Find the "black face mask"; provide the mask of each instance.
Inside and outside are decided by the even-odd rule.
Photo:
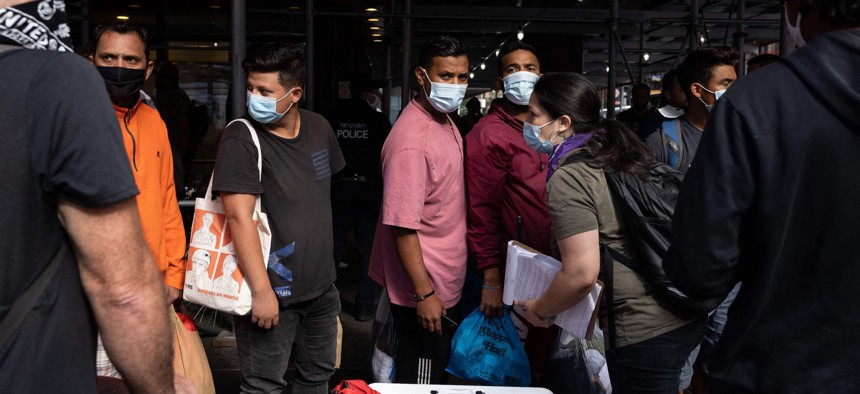
[[[112,102],[117,105],[129,108],[133,107],[137,102],[139,98],[139,93],[146,79],[146,69],[133,69],[121,67],[107,67],[97,66],[98,70],[105,82],[106,87]]]

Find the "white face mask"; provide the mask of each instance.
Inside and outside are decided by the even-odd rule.
[[[806,42],[801,33],[800,27],[801,19],[801,15],[799,11],[798,12],[796,21],[793,27],[788,18],[788,10],[786,9],[784,13],[785,15],[785,27],[795,44],[799,48],[805,46]]]
[[[710,93],[714,94],[715,98],[715,103],[711,105],[705,103],[703,99],[700,97],[697,98],[702,102],[708,112],[711,112],[716,104],[716,103],[720,98],[726,91],[726,89],[720,90],[712,91],[706,88],[702,85],[697,83],[701,88]]]
[[[503,77],[504,89],[504,95],[508,100],[517,105],[524,106],[528,105],[530,97],[534,88],[535,83],[539,78],[539,76],[529,71],[519,71]]]
[[[684,110],[679,108],[674,107],[670,105],[668,105],[658,109],[658,112],[663,116],[670,119],[678,118],[684,114]]]
[[[424,72],[427,80],[431,85],[431,91],[429,95],[425,93],[431,106],[442,113],[451,113],[457,110],[462,102],[465,96],[469,84],[452,84],[433,82],[430,79],[425,69]],[[422,86],[422,91],[424,91]]]

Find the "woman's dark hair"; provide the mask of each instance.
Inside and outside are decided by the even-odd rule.
[[[304,85],[306,74],[306,67],[304,46],[298,45],[293,45],[282,43],[266,43],[253,46],[249,49],[247,58],[242,61],[242,66],[246,72],[278,72],[279,76],[279,83],[286,88]]]
[[[589,163],[595,167],[608,167],[614,170],[630,173],[642,178],[648,173],[652,159],[648,149],[635,133],[621,122],[605,119],[600,116],[601,100],[594,86],[582,75],[570,72],[546,74],[537,81],[533,93],[541,106],[554,120],[566,114],[571,118],[574,131],[579,133],[592,131],[594,134],[585,145],[585,154],[590,158]]]

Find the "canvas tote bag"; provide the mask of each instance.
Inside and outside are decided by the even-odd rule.
[[[204,198],[197,198],[195,202],[195,212],[191,232],[191,239],[188,255],[184,291],[184,300],[216,310],[238,315],[245,315],[251,311],[251,292],[239,264],[223,205],[219,197],[213,200],[212,191],[213,172]],[[253,215],[261,245],[261,259],[264,270],[270,251],[271,231],[266,214],[261,211],[261,199],[258,194]],[[262,154],[257,133],[253,126],[245,119],[237,119],[230,123],[241,122],[248,128],[258,152],[257,166],[260,179],[262,175]]]

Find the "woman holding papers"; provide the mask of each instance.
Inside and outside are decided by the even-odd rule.
[[[519,302],[530,322],[537,326],[550,326],[555,315],[575,305],[589,293],[598,277],[608,274],[600,271],[600,243],[604,243],[630,259],[637,259],[607,185],[603,169],[608,168],[641,176],[648,172],[651,158],[645,146],[634,133],[618,122],[600,118],[601,99],[593,86],[584,76],[573,73],[545,74],[537,83],[529,103],[530,114],[523,131],[527,143],[536,151],[550,153],[547,181],[548,205],[552,222],[552,232],[563,267],[544,294],[539,298]],[[642,278],[619,262],[613,262],[612,267],[614,327],[609,326],[611,350],[607,351],[610,375],[614,393],[678,393],[679,373],[691,351],[700,340],[704,329],[704,320],[690,321],[679,318],[657,304]],[[600,314],[606,318],[606,304]]]

